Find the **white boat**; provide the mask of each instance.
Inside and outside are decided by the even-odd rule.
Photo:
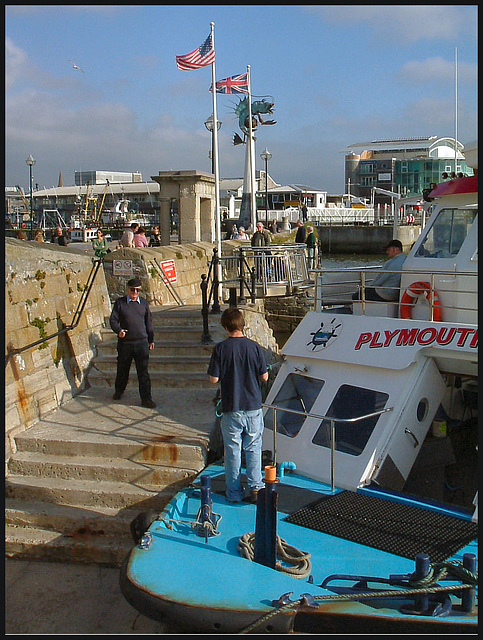
[[[135,608],[154,619],[167,619],[179,629],[208,633],[477,633],[477,405],[475,401],[478,372],[477,283],[477,177],[463,178],[440,184],[429,194],[433,207],[429,222],[404,262],[399,300],[394,303],[355,302],[352,315],[333,307],[307,313],[284,347],[282,364],[266,398],[263,448],[268,458],[266,488],[258,492],[257,505],[227,502],[224,493],[224,465],[209,465],[195,484],[180,491],[161,513],[137,522],[145,526],[134,536],[136,544],[121,569],[121,591]]]

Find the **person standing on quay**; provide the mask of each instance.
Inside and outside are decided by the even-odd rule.
[[[96,233],[96,237],[92,241],[92,246],[96,257],[101,258],[105,257],[109,251],[107,240],[104,236],[102,230],[98,229]]]
[[[134,235],[137,231],[139,227],[139,223],[132,223],[130,226],[123,234],[120,241],[120,248],[124,247],[133,248],[134,246]]]
[[[134,237],[133,244],[134,242],[134,247],[139,248],[144,248],[148,247],[148,241],[145,235],[145,230],[143,227],[139,227],[137,231],[135,232]]]
[[[308,265],[309,269],[315,268],[315,258],[316,242],[316,238],[312,225],[307,227],[308,234],[305,242],[307,247]]]
[[[305,243],[306,237],[306,230],[301,220],[299,219],[296,224],[297,228],[296,236],[295,237],[295,243],[298,244]]]
[[[156,405],[151,396],[151,380],[148,372],[149,352],[154,349],[154,334],[152,317],[148,302],[139,296],[141,282],[139,278],[132,278],[127,283],[128,291],[127,295],[117,299],[113,307],[110,318],[110,327],[118,336],[117,353],[117,373],[115,383],[115,392],[113,396],[114,401],[121,399],[128,382],[131,363],[134,358],[138,378],[139,390],[142,406],[155,409]]]
[[[159,226],[155,225],[153,228],[153,232],[151,237],[150,238],[149,243],[149,247],[152,247],[161,246],[161,240]]]
[[[265,358],[261,346],[243,335],[244,319],[242,312],[237,307],[228,307],[221,316],[221,324],[229,335],[226,339],[216,345],[212,354],[208,370],[210,381],[214,384],[221,382],[221,395],[222,409],[221,428],[224,445],[224,459],[226,482],[226,499],[232,502],[239,502],[243,500],[243,491],[241,483],[241,451],[245,452],[247,482],[250,493],[249,500],[255,503],[258,490],[263,488],[261,455],[263,424],[261,382],[268,382],[268,372]]]

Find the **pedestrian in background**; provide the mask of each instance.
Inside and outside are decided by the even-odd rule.
[[[127,286],[128,290],[127,295],[117,299],[114,304],[110,318],[111,329],[118,335],[117,352],[117,372],[113,400],[120,400],[127,386],[131,364],[134,358],[137,373],[139,390],[142,406],[155,409],[156,403],[152,400],[151,391],[151,380],[148,372],[149,352],[154,349],[154,334],[152,317],[148,302],[139,296],[141,288],[141,281],[138,277],[128,280]]]
[[[221,407],[223,414],[221,418],[221,428],[224,445],[224,459],[226,482],[226,498],[233,503],[243,501],[244,493],[241,482],[241,454],[243,449],[245,454],[247,483],[250,494],[248,499],[255,503],[258,490],[264,487],[262,476],[262,446],[263,420],[261,383],[268,380],[267,366],[263,351],[257,343],[244,336],[244,318],[242,313],[237,307],[228,307],[221,316],[221,324],[229,335],[226,339],[216,345],[213,351],[208,369],[208,374],[213,384],[221,383]]]
[[[301,220],[299,219],[296,224],[297,228],[297,230],[295,238],[295,243],[300,244],[305,243],[306,237],[306,230]]]
[[[140,228],[138,223],[132,223],[128,229],[126,229],[121,238],[120,243],[120,248],[124,247],[133,248],[134,246],[134,235],[136,231]]]
[[[149,243],[149,247],[161,246],[161,239],[160,235],[159,226],[155,225],[153,228],[153,232],[151,236],[150,237]]]
[[[139,227],[137,231],[135,232],[133,241],[135,249],[136,248],[144,248],[148,247],[148,241],[145,235],[145,230],[143,227]]]
[[[102,230],[98,229],[96,234],[96,238],[92,239],[92,244],[95,256],[101,258],[103,258],[110,251],[108,245],[107,240],[104,236]]]
[[[67,246],[68,242],[67,238],[65,237],[61,228],[62,227],[57,227],[52,238],[52,243],[55,243],[61,246]]]
[[[316,241],[316,237],[312,226],[308,226],[307,229],[308,234],[305,243],[306,243],[308,264],[309,269],[315,268],[315,261]]]

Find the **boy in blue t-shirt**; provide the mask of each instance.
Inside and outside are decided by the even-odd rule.
[[[245,452],[247,482],[250,493],[250,500],[255,502],[257,493],[264,485],[262,480],[261,457],[263,422],[261,383],[269,380],[266,362],[262,349],[257,343],[245,337],[243,333],[244,321],[243,314],[238,308],[230,307],[224,311],[221,317],[221,324],[228,333],[228,338],[216,345],[212,354],[208,370],[211,383],[221,383],[222,412],[221,427],[223,437],[226,484],[226,498],[233,502],[239,502],[244,498],[241,482],[241,450]]]

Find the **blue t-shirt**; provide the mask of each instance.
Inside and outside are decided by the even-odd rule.
[[[222,412],[227,413],[237,411],[251,411],[261,408],[262,400],[260,377],[267,372],[266,360],[262,349],[257,343],[243,336],[244,337],[229,337],[215,346],[208,369],[208,375],[219,378],[221,386]]]

